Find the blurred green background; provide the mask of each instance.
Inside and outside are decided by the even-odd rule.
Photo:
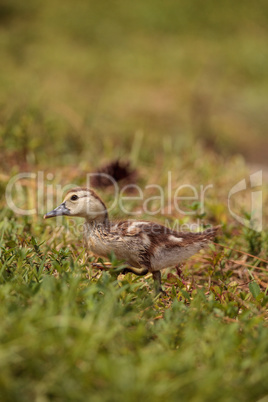
[[[127,1],[79,1],[0,0],[0,49],[1,57],[0,94],[1,166],[7,170],[14,164],[39,164],[51,162],[55,165],[82,162],[97,165],[101,159],[116,157],[138,157],[145,162],[154,162],[163,149],[178,156],[185,152],[191,152],[193,144],[198,143],[223,155],[242,154],[250,163],[267,164],[268,62],[268,1],[208,1],[167,0]]]

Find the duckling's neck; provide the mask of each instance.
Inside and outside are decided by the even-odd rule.
[[[99,218],[94,220],[86,219],[84,225],[84,232],[86,236],[86,238],[91,237],[97,236],[97,240],[103,237],[108,235],[110,231],[110,222],[107,213],[106,217],[102,215],[102,219]]]
[[[93,220],[91,219],[93,218],[87,217],[85,219],[85,223],[90,226],[97,226],[101,225],[109,227],[110,223],[107,210],[106,209],[104,213],[99,215]]]

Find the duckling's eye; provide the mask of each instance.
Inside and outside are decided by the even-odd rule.
[[[78,196],[76,195],[72,195],[71,200],[74,201],[78,199]]]

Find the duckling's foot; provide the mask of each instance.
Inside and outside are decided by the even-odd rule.
[[[142,276],[146,275],[149,271],[147,270],[149,269],[145,267],[141,268],[129,267],[128,267],[124,268],[124,269],[120,271],[120,273],[125,274],[131,272],[129,273],[133,273],[138,276]]]
[[[160,295],[168,296],[168,294],[165,290],[164,291],[162,287],[158,288],[156,286],[155,290],[156,294],[157,295],[161,296]]]
[[[164,290],[161,288],[160,290],[161,294],[166,295],[164,296],[168,296],[168,293]]]
[[[97,268],[103,270],[109,269],[109,266],[107,266],[107,267],[102,264],[98,263],[93,263],[91,264],[93,268]]]

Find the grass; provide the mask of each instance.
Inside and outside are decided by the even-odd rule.
[[[141,397],[154,401],[161,399],[180,400],[259,400],[267,395],[267,317],[267,232],[257,233],[249,229],[242,229],[233,224],[226,212],[214,210],[207,205],[208,215],[219,221],[219,216],[227,218],[219,242],[186,262],[180,271],[172,270],[165,273],[163,280],[168,296],[155,297],[151,277],[141,278],[130,274],[119,276],[111,270],[105,271],[94,269],[91,263],[98,260],[83,248],[81,235],[77,236],[76,226],[64,217],[64,228],[50,221],[50,226],[39,217],[20,217],[4,207],[1,219],[1,271],[0,282],[1,346],[0,353],[1,359],[0,384],[2,400],[86,400],[136,400]],[[114,268],[120,266],[119,262],[112,260]],[[108,202],[111,195],[105,194]]]
[[[1,226],[5,226],[5,247],[2,240],[1,255],[2,264],[0,293],[1,329],[1,374],[1,400],[86,400],[136,400],[141,397],[155,401],[164,399],[175,400],[179,397],[183,400],[257,400],[267,395],[267,328],[266,323],[268,297],[260,291],[259,281],[261,276],[254,272],[256,290],[248,289],[248,285],[239,285],[241,278],[235,264],[230,264],[230,252],[224,253],[212,251],[204,264],[191,264],[185,269],[182,278],[170,273],[164,281],[170,297],[155,298],[150,290],[152,284],[150,279],[142,280],[129,274],[117,280],[115,276],[107,272],[94,274],[83,249],[78,251],[73,243],[57,250],[44,244],[39,245],[22,224],[20,230],[14,231],[15,222],[4,220]],[[213,278],[209,288],[208,283],[209,274]]]
[[[250,164],[259,164],[265,175],[267,168],[267,65],[267,5],[263,0],[257,4],[245,0],[242,4],[225,1],[219,4],[211,1],[190,3],[185,1],[112,2],[109,7],[99,2],[57,2],[29,1],[23,5],[16,0],[2,2],[0,6],[0,49],[1,53],[0,110],[0,401],[135,401],[141,398],[150,401],[266,401],[268,396],[267,259],[268,230],[267,185],[263,183],[263,232],[256,232],[237,223],[226,208],[229,190],[256,169]],[[130,274],[118,275],[113,269],[99,270],[91,264],[99,261],[83,245],[80,220],[43,221],[42,215],[61,201],[61,190],[69,184],[84,185],[86,176],[102,164],[118,157],[129,159],[138,172],[137,184],[143,189],[144,199],[124,200],[125,214],[116,203],[110,216],[152,219],[170,225],[222,225],[222,233],[210,247],[187,261],[177,270],[164,270],[163,281],[168,296],[155,297],[151,275],[141,278]],[[11,177],[22,172],[43,173],[44,202],[38,205],[38,192],[42,188],[35,178],[21,180],[13,189],[13,199],[20,208],[39,208],[32,216],[22,216],[8,208],[5,191]],[[180,207],[191,215],[167,208],[171,197],[168,189],[170,173],[172,198],[179,185],[190,184],[198,190],[198,200],[182,200]],[[249,189],[236,197],[231,209],[241,217],[249,218],[251,194]],[[114,202],[114,193],[109,189],[98,191],[108,206]],[[162,186],[165,201],[161,213],[152,215],[161,206],[155,184]],[[201,188],[211,184],[205,195],[205,204],[202,210]],[[147,204],[148,210],[139,212],[146,201],[154,196]],[[113,268],[120,267],[121,263],[111,258]],[[184,190],[181,195],[192,196],[191,191]]]

